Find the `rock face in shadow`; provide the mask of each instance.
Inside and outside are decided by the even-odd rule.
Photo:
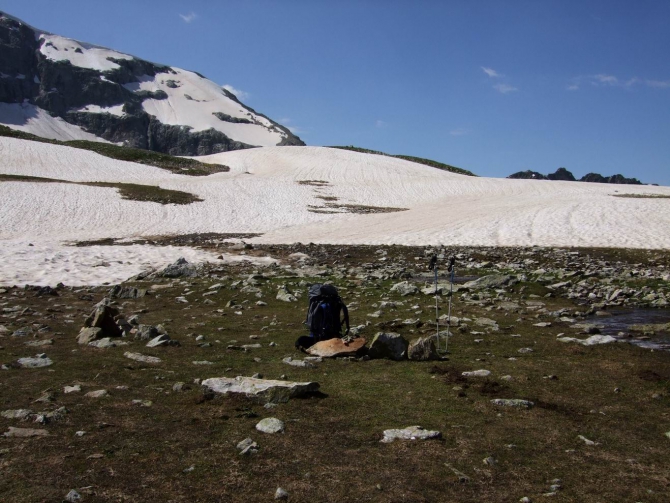
[[[545,176],[538,172],[529,170],[517,172],[507,177],[510,179],[524,179],[547,180],[576,181],[574,175],[565,168],[559,168],[556,172]],[[597,173],[589,173],[578,180],[581,182],[618,184],[626,184],[643,185],[637,178],[627,178],[620,174],[609,176],[603,176]]]
[[[143,109],[142,102],[148,99],[163,100],[169,98],[165,91],[132,90],[123,86],[162,74],[167,80],[169,88],[180,87],[170,76],[177,73],[171,67],[156,64],[136,58],[128,59],[107,58],[119,67],[103,71],[75,66],[67,60],[53,61],[45,57],[40,51],[41,44],[45,43],[31,27],[0,12],[0,103],[32,104],[107,141],[174,155],[202,155],[254,147],[236,140],[213,128],[195,132],[188,126],[164,124]],[[269,119],[274,127],[285,135],[278,145],[305,145],[286,128]],[[120,116],[109,113],[81,112],[77,110],[90,105],[106,108],[122,105],[125,116]],[[217,115],[221,121],[263,125],[252,120],[232,117],[222,113]],[[241,103],[237,98],[226,90],[222,90],[223,94],[251,113],[267,118]]]

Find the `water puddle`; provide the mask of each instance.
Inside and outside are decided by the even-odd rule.
[[[601,334],[606,335],[610,335],[619,339],[644,348],[670,350],[670,331],[664,331],[656,332],[652,335],[644,334],[641,332],[632,332],[629,328],[633,325],[657,325],[670,323],[670,310],[666,309],[655,309],[636,308],[632,309],[615,309],[607,311],[612,316],[593,316],[588,321],[600,327]],[[617,335],[622,331],[628,335],[624,337]]]

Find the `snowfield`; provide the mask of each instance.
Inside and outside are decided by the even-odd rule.
[[[185,250],[144,246],[139,250],[123,246],[75,248],[65,244],[72,241],[197,233],[264,233],[254,242],[273,243],[311,242],[341,244],[466,245],[485,246],[567,246],[616,247],[670,249],[670,199],[618,198],[613,194],[670,194],[669,187],[607,185],[590,183],[480,178],[455,174],[395,158],[320,147],[270,147],[228,152],[202,157],[202,161],[229,165],[232,171],[203,177],[177,175],[158,168],[110,159],[88,151],[9,138],[0,138],[0,173],[54,178],[58,180],[124,182],[151,185],[193,193],[205,201],[181,206],[123,200],[113,188],[83,186],[64,183],[0,182],[0,284],[54,284],[55,278],[67,284],[92,284],[104,281],[116,281],[136,273],[154,260],[157,267],[184,255],[189,260]],[[390,213],[362,214],[347,212],[343,204],[408,209]],[[198,251],[194,260],[214,259],[213,255]],[[95,261],[118,264],[107,267],[92,267]]]
[[[109,142],[86,131],[76,125],[71,124],[59,117],[54,117],[44,110],[34,105],[27,103],[0,103],[0,123],[14,129],[29,133],[45,138],[64,141],[77,140],[82,140],[95,141],[105,143]]]

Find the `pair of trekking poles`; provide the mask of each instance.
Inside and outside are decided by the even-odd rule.
[[[450,281],[450,288],[448,304],[447,325],[447,329],[445,339],[445,348],[443,353],[448,353],[448,346],[449,338],[451,335],[451,312],[453,292],[453,285],[455,277],[455,257],[451,256],[449,260],[447,271],[449,273]],[[441,353],[440,342],[439,306],[438,303],[438,255],[433,255],[430,262],[429,268],[433,271],[434,275],[435,292],[434,293],[435,298],[436,326],[437,351]]]

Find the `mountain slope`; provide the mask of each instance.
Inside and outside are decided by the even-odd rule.
[[[57,140],[72,140],[79,139],[104,141],[176,155],[203,155],[258,146],[305,145],[286,128],[241,103],[234,95],[195,72],[153,63],[109,49],[77,41],[35,29],[17,19],[0,12],[0,123],[16,129]]]

